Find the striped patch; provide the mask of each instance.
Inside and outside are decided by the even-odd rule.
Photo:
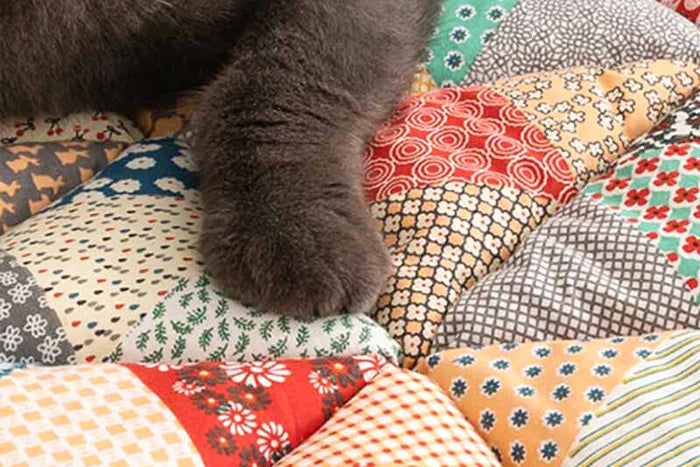
[[[610,395],[606,403],[598,412],[595,419],[579,434],[570,451],[565,465],[578,466],[605,465],[609,466],[628,465],[696,465],[700,459],[700,331],[689,331],[675,335],[660,345],[653,354],[630,370],[621,383]]]

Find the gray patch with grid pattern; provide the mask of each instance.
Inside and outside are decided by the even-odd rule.
[[[461,297],[456,307],[447,314],[436,335],[433,351],[463,346],[478,347],[501,342],[558,339],[578,339],[640,334],[663,330],[699,327],[700,310],[673,267],[642,232],[629,225],[608,208],[599,205],[589,197],[581,195],[534,232],[500,270],[487,276]]]

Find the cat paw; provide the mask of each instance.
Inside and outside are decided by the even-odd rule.
[[[281,314],[302,317],[331,315],[341,312],[369,312],[384,288],[391,269],[391,260],[379,234],[379,228],[360,197],[330,197],[316,201],[291,199],[278,203],[243,208],[222,200],[207,204],[200,248],[204,256],[207,269],[218,284],[230,297],[263,310]]]

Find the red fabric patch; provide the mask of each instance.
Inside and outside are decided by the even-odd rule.
[[[327,358],[238,363],[206,362],[182,366],[125,364],[128,368],[166,404],[182,424],[200,453],[205,465],[271,465],[309,437],[341,406],[351,398],[388,364],[380,355],[331,359]]]
[[[658,0],[662,3],[675,10],[682,15],[686,17],[696,24],[698,23],[698,19],[700,15],[700,2],[697,0]]]
[[[468,87],[443,89],[410,98],[403,103],[392,121],[381,127],[366,152],[365,190],[368,201],[373,202],[410,189],[453,181],[483,183],[499,187],[509,186],[560,201],[571,195],[575,179],[574,171],[558,149],[547,140],[542,130],[528,120],[524,113],[512,105],[500,94],[486,87]]]

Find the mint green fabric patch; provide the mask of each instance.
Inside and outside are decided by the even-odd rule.
[[[442,12],[435,35],[430,44],[430,60],[427,64],[427,68],[438,86],[459,85],[468,73],[473,63],[482,49],[494,35],[499,25],[519,0],[489,0],[485,1],[469,0],[445,0]]]

